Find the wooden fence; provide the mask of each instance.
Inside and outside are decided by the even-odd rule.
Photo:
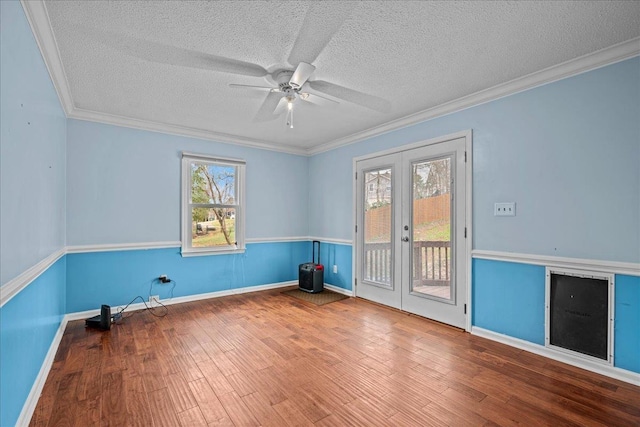
[[[450,193],[441,195],[414,200],[413,219],[413,224],[420,224],[429,223],[442,220],[448,220],[450,216]],[[391,221],[391,204],[377,208],[371,209],[365,212],[365,222],[364,226],[365,232],[365,240],[368,241],[379,239],[389,240]]]

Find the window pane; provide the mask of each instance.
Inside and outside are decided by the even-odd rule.
[[[368,281],[390,286],[392,282],[391,262],[393,258],[391,242],[391,214],[392,210],[391,175],[391,168],[366,172],[364,177],[366,192],[366,199],[364,215],[364,243],[363,278]]]
[[[452,300],[451,262],[452,258],[451,239],[451,158],[441,159],[413,163],[413,222],[412,291],[448,300]]]
[[[191,203],[226,204],[236,204],[236,183],[237,167],[228,165],[192,162],[191,165]]]
[[[192,228],[192,247],[203,247],[232,246],[236,244],[235,229],[236,210],[233,208],[192,208]]]

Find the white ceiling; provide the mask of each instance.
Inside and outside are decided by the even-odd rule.
[[[222,140],[292,152],[311,153],[430,117],[429,112],[449,112],[461,98],[474,102],[486,100],[477,94],[519,78],[523,84],[510,87],[512,91],[527,88],[523,77],[535,73],[543,77],[529,81],[529,86],[559,77],[537,72],[627,41],[623,57],[640,52],[640,3],[583,1],[539,2],[433,2],[399,1],[335,2],[216,1],[212,2],[152,1],[92,1],[69,1],[23,2],[68,115],[75,117]],[[317,105],[297,100],[294,111],[294,129],[286,128],[284,115],[255,118],[269,92],[229,87],[229,83],[264,86],[275,85],[271,74],[282,69],[292,70],[302,61],[311,63],[317,68],[302,90],[339,100],[339,104]],[[497,89],[492,96],[505,95]]]

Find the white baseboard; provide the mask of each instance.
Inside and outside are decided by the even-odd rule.
[[[602,364],[553,350],[546,347],[513,337],[477,327],[472,327],[471,334],[492,340],[542,356],[590,371],[626,382],[640,387],[640,374],[614,367]]]
[[[353,297],[354,295],[353,291],[346,289],[334,285],[326,284],[325,282],[324,287],[325,288],[334,292],[349,296],[349,297]]]
[[[60,343],[67,325],[67,317],[64,316],[53,339],[45,358],[24,405],[16,423],[16,426],[28,426],[32,417],[43,389],[57,352]]]
[[[261,291],[298,285],[298,281],[288,281],[271,284],[238,288],[207,293],[164,299],[159,301],[164,305],[170,305],[196,301],[227,296]],[[100,314],[100,308],[80,312],[70,313],[65,316],[65,320],[69,321],[85,319]],[[353,296],[353,291],[328,284],[324,284],[325,288],[332,291],[349,296]],[[134,311],[146,309],[149,304],[139,303],[129,305],[126,311]],[[125,305],[121,305],[112,307],[112,314],[124,309]]]
[[[171,305],[227,296],[261,291],[297,285],[297,281],[286,281],[277,283],[262,285],[245,287],[192,295],[159,300],[164,305]],[[65,317],[67,321],[85,319],[100,314],[100,309],[93,309],[85,311],[67,314]],[[126,311],[134,311],[147,308],[150,303],[137,303],[129,305]],[[112,314],[124,309],[125,305],[121,305],[112,307]]]

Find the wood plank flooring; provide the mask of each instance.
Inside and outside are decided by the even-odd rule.
[[[146,311],[135,312],[107,332],[85,329],[83,321],[69,322],[30,426],[344,426],[518,426],[640,426],[640,388],[494,342],[425,319],[353,298],[318,307],[272,290],[170,306],[168,316],[159,319]]]

